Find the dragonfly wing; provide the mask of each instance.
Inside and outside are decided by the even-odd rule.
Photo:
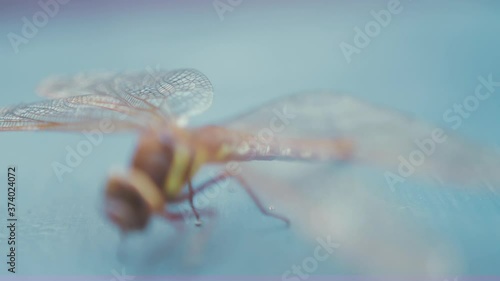
[[[42,82],[37,89],[39,95],[50,98],[63,98],[81,95],[106,95],[116,97],[136,108],[156,110],[171,119],[185,119],[191,116],[199,114],[206,110],[211,104],[213,96],[213,91],[211,83],[205,75],[195,69],[180,69],[172,71],[158,70],[152,70],[134,73],[83,73],[70,77],[51,77]]]
[[[430,138],[435,127],[395,111],[375,106],[348,96],[327,92],[314,92],[300,94],[277,100],[227,122],[226,126],[235,130],[249,132],[257,136],[272,136],[276,138],[321,139],[347,138],[353,140],[355,150],[352,161],[310,162],[251,161],[227,166],[230,172],[239,174],[269,207],[277,213],[287,216],[292,221],[292,227],[298,229],[306,238],[320,245],[330,242],[338,244],[338,248],[331,248],[331,254],[364,273],[375,274],[399,273],[406,274],[432,274],[431,270],[444,274],[455,271],[460,265],[462,256],[457,254],[455,245],[450,244],[437,233],[423,226],[422,222],[407,216],[400,208],[401,204],[388,189],[384,175],[385,171],[397,170],[400,156],[408,157],[409,153],[418,148],[414,143],[415,139]],[[445,132],[448,136],[447,141],[436,146],[434,154],[414,173],[424,177],[431,177],[436,170],[449,182],[469,183],[466,175],[455,175],[450,172],[460,168],[455,155],[477,161],[476,153],[483,151],[481,147],[465,141],[449,132]],[[437,266],[431,269],[422,265],[433,259]],[[434,247],[436,241],[442,248]],[[369,253],[383,253],[375,256]]]
[[[81,74],[71,77],[54,77],[42,82],[38,89],[39,94],[50,99],[42,102],[14,106],[0,109],[0,131],[11,130],[80,130],[93,127],[98,123],[105,119],[113,122],[117,129],[139,129],[147,127],[164,126],[170,122],[178,124],[187,120],[188,117],[201,113],[211,105],[213,94],[212,87],[207,77],[197,70],[189,69],[181,69],[170,71],[164,71],[114,74],[110,73]]]
[[[137,110],[129,106],[113,96],[89,95],[84,95],[57,99],[53,99],[35,103],[17,105],[0,109],[0,131],[39,130],[58,130],[63,131],[68,130],[73,131],[96,128],[95,126],[108,121],[113,123],[117,130],[141,128],[155,115],[149,112]]]
[[[295,162],[279,163],[275,161],[240,162],[240,174],[252,188],[266,206],[272,206],[272,212],[286,216],[290,219],[292,229],[303,235],[304,239],[322,247],[332,256],[335,263],[339,261],[364,274],[415,274],[424,275],[431,274],[430,270],[435,270],[443,274],[451,272],[459,266],[460,256],[452,253],[454,248],[432,231],[427,231],[418,221],[409,219],[404,213],[396,211],[397,202],[391,201],[389,197],[381,193],[378,185],[385,184],[373,174],[367,173],[362,169],[324,164],[315,164]],[[427,265],[429,260],[433,260],[437,266],[431,269]],[[437,249],[432,245],[440,245],[444,247]],[[371,177],[367,182],[366,177]],[[366,176],[360,179],[360,175]]]
[[[96,88],[99,85],[103,84],[107,81],[112,80],[117,74],[109,72],[104,72],[100,73],[80,73],[71,77],[59,76],[55,76],[49,77],[41,81],[36,90],[36,91],[39,96],[51,99],[63,98],[81,95],[90,95],[95,94]]]
[[[313,92],[300,94],[277,100],[228,122],[227,127],[258,134],[272,132],[274,137],[308,138],[319,139],[346,138],[353,141],[355,150],[351,160],[359,163],[375,165],[384,169],[386,178],[397,179],[415,175],[435,181],[437,179],[443,183],[477,185],[484,181],[500,184],[500,160],[494,150],[468,141],[453,133],[390,109],[373,105],[350,96],[328,92]]]

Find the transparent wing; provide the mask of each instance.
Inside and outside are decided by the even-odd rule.
[[[72,77],[55,77],[42,82],[38,89],[39,94],[51,99],[41,102],[16,106],[0,109],[0,130],[40,130],[44,129],[65,130],[79,130],[91,127],[103,119],[109,119],[122,129],[139,128],[147,126],[163,125],[167,122],[184,122],[188,117],[201,113],[210,106],[213,94],[212,87],[208,79],[199,71],[187,69],[182,70],[149,72],[126,74],[112,74],[108,73],[94,74],[83,74]]]
[[[205,75],[195,69],[180,69],[171,71],[161,70],[151,70],[134,73],[84,73],[69,77],[52,77],[42,82],[37,89],[39,95],[51,98],[62,98],[79,95],[108,95],[117,97],[136,107],[146,108],[151,107],[157,108],[164,114],[173,118],[186,118],[203,112],[211,105],[213,97],[213,91],[211,83]]]
[[[328,241],[332,242],[331,255],[355,268],[357,272],[381,274],[395,273],[427,275],[461,272],[462,261],[466,258],[460,245],[455,244],[446,234],[428,226],[436,220],[417,219],[402,208],[402,201],[398,192],[390,192],[386,176],[387,171],[399,176],[400,155],[408,160],[411,153],[419,149],[414,141],[433,138],[434,130],[438,128],[395,111],[370,104],[349,96],[326,92],[314,92],[295,95],[277,100],[227,122],[226,127],[268,137],[271,131],[275,138],[322,139],[349,138],[355,143],[352,161],[328,162],[302,162],[256,161],[239,163],[237,167],[228,165],[227,169],[241,176],[271,210],[290,218],[292,226],[315,245],[324,246]],[[500,179],[495,173],[500,167],[500,163],[492,150],[465,140],[448,131],[442,131],[447,140],[436,144],[432,152],[425,156],[425,161],[415,166],[413,175],[428,179],[439,177],[446,183],[476,186],[481,177],[486,177],[498,184]],[[451,205],[456,202],[461,192],[467,192],[467,209],[479,208],[478,204],[470,203],[481,195],[465,190],[450,189],[452,193],[445,196],[444,203],[438,200],[424,188],[415,188],[416,200],[423,206],[415,210],[427,209],[435,217],[432,206]],[[492,220],[484,219],[477,223],[484,214],[476,211],[475,222],[457,227],[457,233],[471,233],[492,224]],[[483,175],[476,174],[477,167],[483,170]],[[431,260],[433,267],[427,266]],[[494,212],[498,215],[498,206]]]
[[[85,95],[44,101],[36,103],[18,105],[0,109],[0,131],[37,130],[81,130],[93,128],[103,122],[112,122],[119,130],[127,129],[140,128],[148,117],[155,116],[145,111],[137,110],[129,106],[118,99],[110,96],[90,95]]]
[[[324,260],[324,269],[333,268],[331,274],[339,272],[334,270],[338,265],[347,266],[355,273],[384,275],[391,274],[417,274],[421,277],[438,273],[445,274],[457,271],[462,257],[455,253],[456,248],[437,233],[428,229],[420,222],[407,216],[396,208],[396,203],[380,192],[382,182],[373,175],[352,167],[330,166],[323,164],[287,163],[273,161],[256,163],[248,162],[240,164],[241,175],[264,203],[273,212],[288,217],[291,222],[291,230],[301,234],[302,238],[312,244],[311,249],[319,246],[333,258]],[[263,222],[279,224],[271,219],[263,219]],[[427,263],[431,259],[435,267],[430,268]],[[312,255],[309,251],[303,256]],[[255,210],[255,215],[261,215]]]
[[[405,179],[414,175],[435,181],[464,185],[477,185],[484,181],[500,185],[500,160],[495,150],[466,140],[450,132],[407,116],[396,111],[376,106],[359,100],[350,96],[328,92],[314,92],[295,95],[272,102],[256,110],[241,116],[227,123],[228,127],[255,133],[272,131],[276,137],[310,138],[324,139],[335,138],[346,138],[354,141],[354,150],[353,161],[362,164],[373,165],[383,169],[383,175],[390,180]]]
[[[109,81],[116,77],[118,74],[110,72],[97,72],[95,73],[80,73],[76,75],[68,77],[62,76],[55,76],[49,77],[41,81],[36,90],[37,94],[40,96],[52,99],[63,98],[80,95],[90,95],[95,94],[96,88],[100,85],[104,86]]]

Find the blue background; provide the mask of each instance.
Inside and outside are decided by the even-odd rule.
[[[211,1],[74,1],[60,7],[60,12],[15,53],[6,34],[12,32],[20,34],[23,16],[29,18],[41,8],[34,2],[3,1],[0,5],[0,106],[39,100],[34,91],[39,81],[48,76],[96,70],[139,70],[158,66],[168,69],[187,67],[199,69],[212,81],[215,90],[214,105],[203,115],[194,119],[194,124],[202,124],[224,119],[276,97],[311,89],[331,89],[348,92],[354,96],[404,111],[443,127],[450,127],[442,118],[444,112],[474,92],[479,77],[491,74],[500,81],[500,4],[495,1],[401,1],[402,12],[392,17],[392,22],[348,63],[339,46],[342,41],[352,44],[356,26],[362,27],[373,18],[369,11],[385,9],[388,1],[244,1],[220,19]],[[314,247],[291,231],[259,231],[262,225],[273,224],[262,218],[242,192],[223,194],[213,205],[224,213],[208,245],[202,263],[195,266],[186,266],[186,239],[173,249],[163,252],[158,262],[145,267],[143,255],[149,255],[173,230],[161,222],[155,222],[147,232],[133,237],[124,245],[120,244],[118,231],[104,220],[101,212],[102,188],[110,167],[125,167],[133,152],[136,136],[131,134],[106,137],[73,173],[66,175],[63,182],[58,181],[51,168],[53,161],[64,162],[66,145],[74,146],[84,137],[80,134],[18,132],[0,134],[0,167],[18,165],[19,269],[22,274],[78,275],[82,274],[109,275],[125,267],[130,274],[259,274],[278,276],[308,255]],[[407,184],[403,196],[406,203],[418,206],[421,213],[413,215],[457,245],[466,260],[457,274],[500,275],[500,208],[496,198],[470,198],[465,195],[452,204],[447,201],[452,191],[440,194],[448,203],[443,203],[434,196]],[[490,145],[500,144],[498,125],[500,97],[493,95],[460,126],[458,133]],[[319,268],[315,274],[349,274],[359,272],[339,261]],[[133,261],[123,264],[116,258],[117,248],[125,248]],[[5,239],[0,249],[5,252]]]

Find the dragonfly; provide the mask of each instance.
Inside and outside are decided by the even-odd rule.
[[[206,111],[213,102],[213,85],[204,74],[194,69],[177,69],[121,73],[84,73],[71,76],[59,76],[46,79],[37,88],[37,93],[47,99],[39,102],[16,105],[0,109],[0,131],[53,131],[76,132],[95,129],[104,120],[112,122],[116,132],[134,132],[140,135],[130,166],[124,174],[110,174],[105,189],[105,211],[108,218],[123,232],[138,231],[146,228],[152,216],[160,216],[172,222],[182,220],[184,215],[166,208],[171,204],[188,203],[200,226],[204,214],[195,208],[194,197],[202,191],[223,180],[236,179],[262,213],[290,224],[289,217],[273,212],[262,203],[256,190],[243,175],[244,171],[226,169],[218,175],[195,187],[192,181],[202,167],[210,165],[253,162],[348,163],[392,169],[398,167],[401,155],[407,155],[416,149],[415,140],[428,138],[437,127],[397,111],[372,104],[349,95],[326,91],[303,92],[273,100],[257,108],[214,125],[193,127],[188,125],[189,119]],[[492,156],[492,151],[445,130],[446,143],[439,146],[416,170],[415,174],[424,178],[438,174],[443,181],[468,184],[478,166],[484,175],[497,182],[500,163]],[[257,189],[264,193],[273,186]]]

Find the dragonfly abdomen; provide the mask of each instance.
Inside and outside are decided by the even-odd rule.
[[[216,130],[212,129],[205,132],[212,132],[204,136],[204,139],[209,139],[210,141],[204,145],[210,148],[209,151],[215,151],[209,158],[213,162],[236,161],[269,160],[279,160],[290,161],[294,160],[305,161],[326,161],[345,160],[350,158],[353,153],[354,145],[352,140],[343,138],[331,139],[286,138],[286,137],[275,138],[271,140],[262,140],[258,136],[246,133],[242,133],[222,128]],[[208,138],[210,134],[212,137]]]
[[[330,161],[339,160],[346,160],[350,159],[353,153],[354,147],[353,141],[346,139],[324,139],[319,140],[309,139],[292,139],[288,140],[283,140],[280,144],[280,156],[283,158],[288,158],[298,160]]]

